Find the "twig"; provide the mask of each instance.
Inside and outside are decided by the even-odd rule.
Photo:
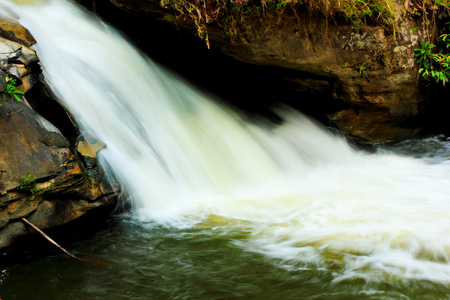
[[[85,261],[90,262],[96,264],[101,264],[101,262],[94,260],[80,258],[70,253],[58,244],[41,230],[33,224],[26,219],[25,218],[21,218],[22,220],[23,221],[44,237],[46,239],[53,244],[62,251],[69,256],[77,260],[81,261]]]

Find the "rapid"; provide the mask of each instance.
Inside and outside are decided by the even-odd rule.
[[[445,290],[450,283],[450,143],[444,139],[438,142],[441,152],[432,155],[428,152],[414,155],[383,149],[371,154],[355,149],[343,137],[331,132],[308,117],[288,107],[281,107],[275,112],[285,121],[277,126],[262,119],[258,122],[248,122],[239,112],[197,90],[178,76],[158,65],[130,44],[118,31],[70,1],[60,0],[28,1],[21,4],[0,0],[0,9],[4,15],[16,19],[31,32],[37,41],[35,46],[46,81],[54,93],[73,115],[83,132],[101,140],[108,146],[100,152],[100,160],[120,181],[132,204],[132,211],[126,219],[147,234],[163,226],[169,236],[177,235],[177,240],[196,238],[224,239],[220,243],[243,253],[252,253],[274,268],[291,272],[316,272],[328,274],[325,285],[351,281],[363,286],[381,282],[388,285],[394,282],[407,286],[414,282],[436,284]],[[385,293],[379,284],[375,290],[365,289],[366,295]]]

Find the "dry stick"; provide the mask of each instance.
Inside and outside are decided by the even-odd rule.
[[[37,227],[26,219],[24,218],[22,218],[22,220],[45,238],[50,242],[53,244],[66,254],[71,257],[77,260],[82,261],[86,261],[91,262],[97,264],[101,264],[99,261],[86,259],[80,258],[70,253],[66,250],[63,248],[47,235]]]

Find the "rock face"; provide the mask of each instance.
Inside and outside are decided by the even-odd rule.
[[[29,48],[34,42],[25,29],[6,20],[0,20],[0,43],[0,86],[2,106],[0,106],[0,248],[9,246],[17,236],[30,232],[29,228],[20,220],[24,217],[42,229],[59,226],[75,219],[96,208],[115,204],[120,190],[119,185],[98,166],[95,159],[89,156],[89,164],[83,157],[62,133],[59,129],[32,108],[24,95],[4,92],[14,79],[17,85],[15,90],[30,93],[39,76],[38,58],[33,50]],[[88,149],[92,143],[83,142],[83,149]],[[59,106],[55,100],[48,105]],[[91,152],[90,156],[95,156],[96,151]],[[69,118],[65,115],[57,118]],[[33,100],[39,102],[39,98]]]
[[[274,65],[306,72],[311,76],[288,79],[296,82],[302,87],[327,93],[332,100],[346,104],[342,110],[328,112],[329,117],[341,130],[364,141],[393,141],[413,136],[418,130],[407,127],[406,122],[413,120],[419,113],[418,105],[425,99],[417,83],[417,68],[415,64],[413,50],[416,46],[419,36],[413,32],[414,24],[405,21],[401,28],[402,39],[395,39],[382,28],[360,25],[357,29],[350,25],[337,25],[325,27],[319,19],[308,18],[296,20],[285,20],[278,26],[268,26],[263,23],[250,34],[245,43],[231,44],[218,39],[221,48],[232,56],[255,64]]]
[[[361,24],[357,27],[350,24],[328,22],[323,18],[306,14],[295,17],[283,17],[277,21],[269,18],[262,18],[251,23],[252,27],[243,35],[231,38],[225,29],[212,22],[206,21],[205,26],[210,42],[215,44],[225,53],[239,60],[259,65],[274,66],[302,72],[301,76],[287,75],[286,79],[293,82],[297,85],[296,89],[319,92],[330,101],[336,104],[326,112],[330,120],[342,130],[351,136],[364,142],[390,142],[414,136],[421,130],[416,126],[411,126],[421,115],[420,104],[427,98],[418,85],[417,66],[414,59],[414,49],[421,38],[421,33],[417,31],[417,24],[406,18],[396,27],[396,35],[388,33],[386,29],[380,26]],[[171,21],[196,33],[195,23],[186,15],[176,19],[163,8],[158,9],[159,1],[109,0],[125,12],[138,15],[147,14],[149,18],[158,18]],[[303,101],[303,95],[299,93],[299,102]],[[396,9],[401,10],[402,4]]]

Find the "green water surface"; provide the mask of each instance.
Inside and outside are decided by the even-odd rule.
[[[357,278],[337,282],[333,282],[333,273],[338,269],[309,266],[294,266],[247,251],[233,243],[237,240],[245,239],[245,232],[226,232],[212,228],[197,227],[188,229],[179,229],[162,226],[151,222],[138,221],[130,216],[122,215],[92,236],[67,243],[65,248],[78,256],[101,261],[100,265],[74,260],[55,249],[49,248],[46,252],[15,263],[8,262],[8,257],[12,254],[3,254],[4,266],[0,267],[0,296],[2,300],[19,299],[219,299],[450,299],[450,288],[444,285],[427,281],[408,280],[368,282]]]

